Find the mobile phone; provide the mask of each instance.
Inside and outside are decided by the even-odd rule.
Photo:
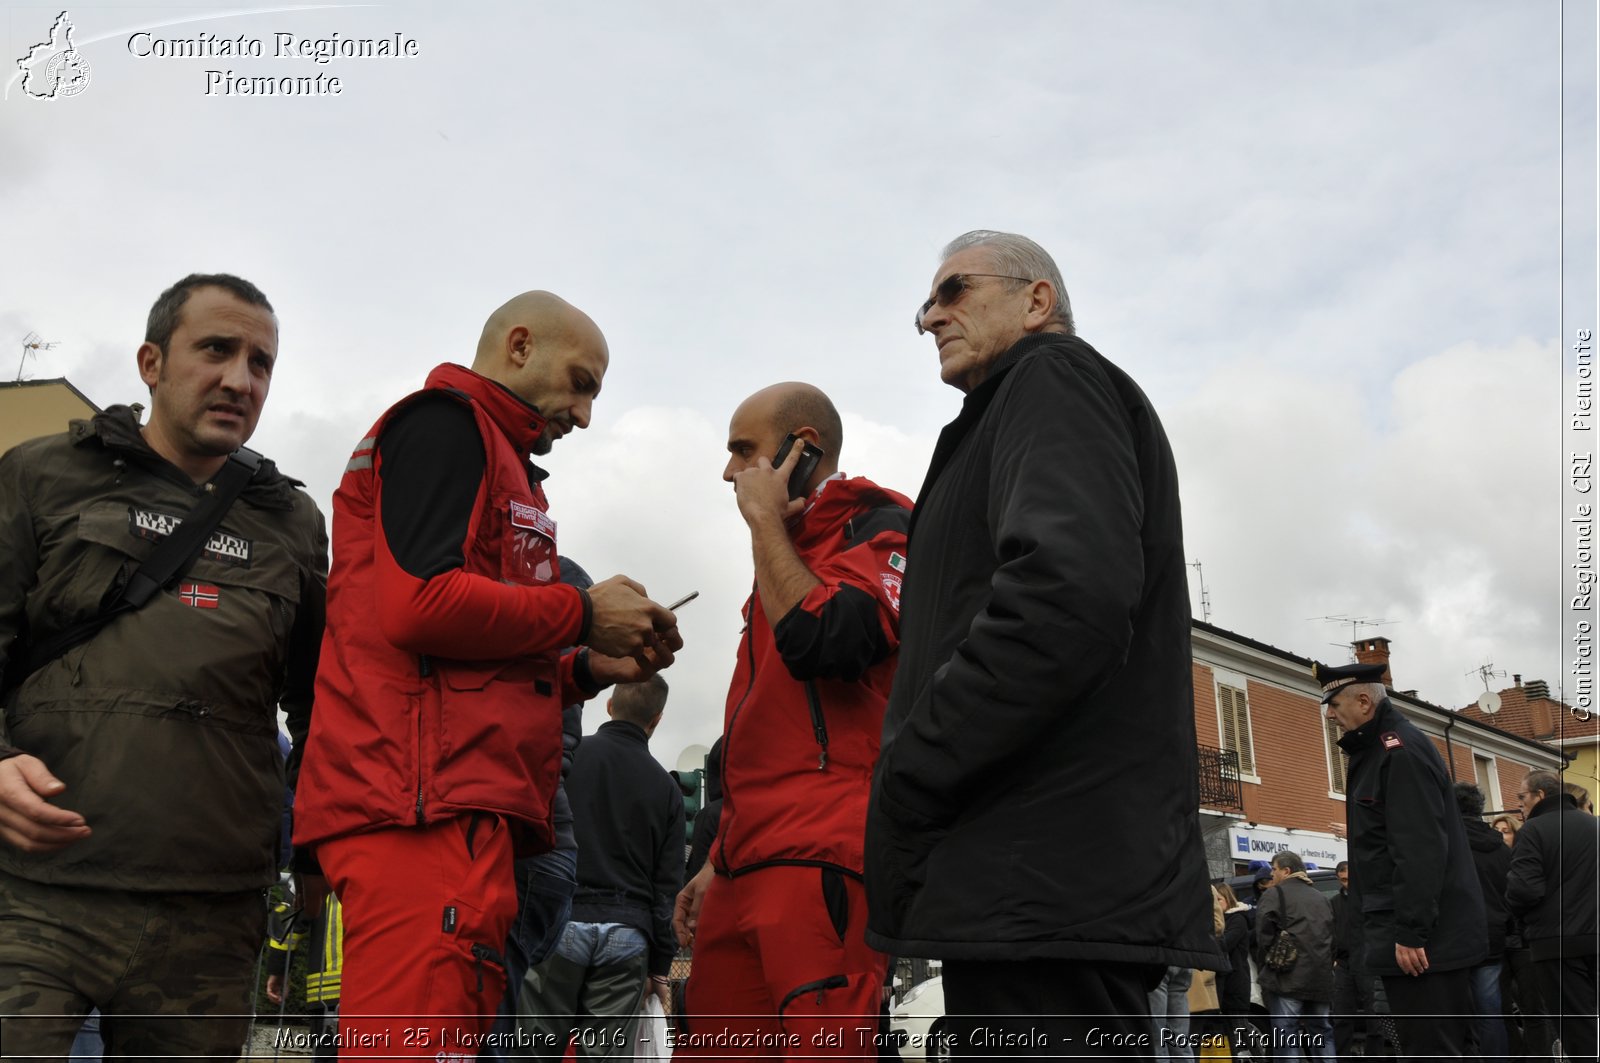
[[[802,454],[791,474],[788,486],[788,493],[791,500],[803,497],[806,492],[806,485],[824,455],[823,451],[810,443],[802,441]],[[792,433],[785,438],[772,462],[775,468],[782,465],[799,437]]]
[[[667,607],[670,611],[674,611],[698,597],[699,591],[693,591],[674,602]]]

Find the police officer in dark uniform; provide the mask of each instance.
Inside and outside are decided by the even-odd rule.
[[[1465,1055],[1472,1010],[1469,973],[1488,953],[1481,890],[1452,794],[1452,780],[1433,742],[1392,705],[1382,681],[1382,664],[1353,664],[1337,667],[1315,664],[1313,673],[1323,689],[1325,712],[1346,732],[1339,745],[1350,755],[1346,799],[1351,869],[1349,903],[1362,924],[1366,966],[1382,979],[1407,1058]]]

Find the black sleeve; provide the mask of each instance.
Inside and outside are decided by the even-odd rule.
[[[397,564],[409,574],[424,581],[464,564],[463,546],[487,463],[481,439],[472,410],[448,396],[424,396],[389,421],[377,443],[382,481],[381,517],[384,539]]]
[[[720,798],[706,803],[695,818],[690,850],[685,873],[686,879],[693,877],[705,863],[715,841],[719,825],[722,802]]]
[[[801,682],[816,678],[852,681],[861,677],[870,667],[886,657],[892,651],[879,619],[877,599],[849,584],[840,586],[836,593],[824,603],[819,614],[813,614],[797,604],[774,627],[774,641],[791,676]]]

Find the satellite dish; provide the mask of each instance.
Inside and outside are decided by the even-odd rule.
[[[1477,700],[1476,704],[1484,714],[1495,715],[1501,707],[1501,697],[1493,691],[1485,691]]]
[[[676,771],[692,771],[704,769],[706,759],[710,751],[708,746],[696,743],[685,747],[678,756],[675,763]]]

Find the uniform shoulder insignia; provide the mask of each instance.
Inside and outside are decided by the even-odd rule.
[[[1394,749],[1403,747],[1403,742],[1397,732],[1384,732],[1380,737],[1380,739],[1385,749]]]

